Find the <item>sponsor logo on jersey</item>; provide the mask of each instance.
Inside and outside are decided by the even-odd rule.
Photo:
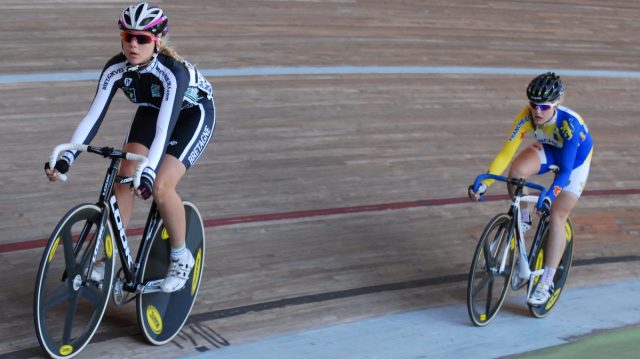
[[[113,71],[106,75],[105,79],[102,85],[102,90],[107,90],[111,81],[113,77],[119,74],[124,73],[124,68],[120,68]]]
[[[123,87],[122,90],[127,97],[131,102],[137,102],[135,88],[125,87]]]
[[[565,137],[569,140],[571,140],[573,136],[574,127],[570,124],[568,120],[564,120],[560,129],[560,130],[562,133],[563,137]]]
[[[508,140],[511,141],[513,141],[514,140],[521,129],[529,120],[530,122],[530,116],[524,117],[526,118],[521,119],[514,129],[513,133],[511,135]]]
[[[164,101],[168,101],[170,95],[172,91],[173,84],[172,83],[172,78],[167,72],[160,68],[157,69],[158,75],[158,76],[162,81],[165,87],[165,92]]]
[[[124,79],[124,83],[126,87],[130,87],[133,80],[132,78],[128,77],[127,77]]]
[[[150,88],[152,97],[157,98],[161,98],[162,96],[160,89],[160,86],[156,84],[152,84]]]
[[[213,91],[210,83],[198,72],[197,71],[198,83],[198,88],[202,89],[203,90],[209,95],[211,95]]]
[[[199,94],[199,89],[197,88],[191,87],[187,89],[185,93],[184,98],[191,102],[199,102],[202,98]]]
[[[534,132],[535,138],[539,143],[551,145],[555,147],[562,148],[563,146],[563,142],[558,129],[554,124],[553,126],[546,126],[544,127],[538,126]]]

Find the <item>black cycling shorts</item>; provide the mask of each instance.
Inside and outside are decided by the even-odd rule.
[[[212,137],[215,128],[216,120],[215,106],[212,100],[200,103],[189,108],[181,110],[175,126],[171,134],[166,153],[175,157],[181,161],[187,169],[194,165],[201,156]],[[134,142],[141,144],[148,148],[150,148],[155,136],[155,128],[159,110],[151,107],[140,106],[136,113],[127,139],[127,143]]]

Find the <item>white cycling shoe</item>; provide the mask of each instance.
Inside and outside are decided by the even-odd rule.
[[[527,302],[533,306],[541,306],[547,303],[551,297],[554,291],[554,287],[553,284],[549,285],[541,281],[537,286],[534,291],[531,295]]]
[[[167,276],[160,285],[162,292],[169,293],[181,290],[185,285],[194,266],[195,262],[194,257],[188,249],[185,255],[177,260],[171,259]]]

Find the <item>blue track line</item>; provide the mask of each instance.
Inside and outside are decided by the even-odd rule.
[[[449,75],[472,75],[525,76],[535,75],[545,71],[554,71],[568,77],[619,78],[640,79],[640,71],[627,71],[576,69],[509,68],[495,67],[438,66],[302,66],[298,67],[258,67],[236,68],[200,69],[203,75],[213,77],[239,77],[262,76],[313,75],[364,75],[373,74],[394,75],[413,74],[417,75],[424,74]],[[78,81],[97,80],[100,73],[99,71],[75,71],[73,72],[54,72],[11,74],[0,74],[0,84],[12,84],[53,81],[57,82],[64,81]]]

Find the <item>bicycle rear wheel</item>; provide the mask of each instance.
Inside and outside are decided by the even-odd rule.
[[[205,234],[202,219],[196,207],[191,202],[184,202],[187,225],[186,232],[186,245],[193,255],[195,260],[194,267],[184,289],[171,293],[156,292],[137,295],[137,314],[139,326],[146,340],[155,345],[162,345],[172,340],[179,332],[185,323],[190,313],[196,298],[202,277],[202,272],[205,256]],[[164,224],[160,221],[147,251],[142,255],[141,266],[140,283],[144,284],[151,281],[163,279],[166,275],[169,264],[169,256],[170,248],[167,231]]]
[[[542,318],[548,315],[557,302],[562,292],[572,264],[573,244],[573,225],[570,217],[565,224],[566,240],[566,246],[562,258],[554,276],[554,291],[551,297],[545,305],[537,306],[528,305],[530,313],[537,318]],[[531,261],[534,264],[532,270],[544,269],[545,253],[546,245],[549,233],[549,228],[547,225],[542,236],[541,243],[537,252],[533,254]],[[534,280],[533,285],[536,286],[540,278],[540,276]]]
[[[112,229],[106,221],[102,222],[102,210],[94,204],[83,204],[73,208],[63,217],[54,230],[45,248],[39,267],[34,294],[34,321],[37,337],[42,349],[54,358],[70,358],[79,353],[90,341],[99,325],[107,306],[115,267]],[[95,261],[104,257],[104,274],[102,280],[91,278],[91,271]]]
[[[504,301],[510,282],[515,255],[515,236],[508,236],[513,223],[510,214],[499,214],[492,219],[485,229],[476,247],[469,274],[467,290],[467,308],[470,319],[476,326],[484,326],[490,323],[500,309]]]

